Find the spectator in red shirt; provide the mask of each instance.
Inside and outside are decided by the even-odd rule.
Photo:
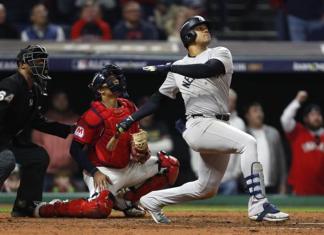
[[[84,5],[81,11],[81,15],[79,20],[74,23],[71,30],[71,39],[74,40],[87,41],[108,40],[112,40],[112,35],[110,25],[101,18],[101,14],[99,6],[90,2]]]
[[[318,105],[312,104],[305,107],[303,115],[303,120],[304,124],[295,121],[296,112],[307,99],[308,95],[306,91],[299,91],[296,97],[285,109],[281,117],[281,122],[291,146],[292,156],[292,162],[289,175],[288,182],[293,188],[293,192],[297,195],[324,195],[324,137],[323,118],[321,109]]]

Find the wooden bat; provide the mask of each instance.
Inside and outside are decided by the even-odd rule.
[[[115,135],[109,140],[106,146],[106,149],[109,151],[113,151],[116,147],[117,146],[120,134],[121,133],[117,131]]]

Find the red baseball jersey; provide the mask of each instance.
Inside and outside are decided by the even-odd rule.
[[[300,123],[296,123],[296,125],[293,131],[287,134],[288,139],[290,143],[292,152],[292,163],[289,175],[288,182],[293,188],[293,192],[299,195],[309,195],[324,194],[324,132],[318,137],[314,136],[309,130]]]
[[[139,131],[139,127],[138,123],[134,123],[128,131],[120,135],[116,148],[112,151],[107,151],[106,145],[116,132],[116,125],[135,111],[136,111],[135,105],[131,102],[129,100],[118,98],[119,108],[107,108],[100,102],[94,102],[91,104],[91,108],[84,113],[79,120],[74,135],[74,140],[89,146],[89,151],[88,156],[90,161],[96,166],[103,166],[115,168],[124,168],[129,164],[131,148],[131,134]]]

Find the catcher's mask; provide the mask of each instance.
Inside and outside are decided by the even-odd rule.
[[[20,50],[20,51],[17,56],[17,65],[22,64],[20,63],[28,64],[32,72],[32,78],[34,82],[40,89],[42,94],[46,95],[46,91],[47,81],[51,79],[51,78],[48,74],[48,54],[46,48],[40,45],[30,45],[25,48]]]
[[[126,79],[121,68],[119,66],[112,64],[108,64],[110,65],[105,65],[102,70],[97,73],[96,73],[88,87],[93,91],[97,99],[101,96],[98,92],[98,89],[105,86],[115,95],[118,97],[128,98],[129,96],[127,92],[126,85]]]

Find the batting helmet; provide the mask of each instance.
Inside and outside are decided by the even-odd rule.
[[[193,42],[194,42],[197,36],[196,32],[192,29],[195,29],[193,28],[199,25],[204,24],[210,29],[210,22],[206,20],[201,16],[195,16],[186,20],[182,26],[180,30],[180,36],[183,43],[186,48]]]
[[[40,89],[43,94],[47,94],[46,93],[47,80],[51,79],[48,74],[48,54],[46,48],[40,45],[30,45],[25,48],[20,50],[20,52],[18,53],[16,61],[18,66],[22,63],[28,64],[30,67],[33,75],[33,79],[36,84],[37,85],[38,85]]]
[[[122,70],[119,66],[112,64],[108,64],[110,65],[106,65],[97,73],[95,75],[88,87],[94,92],[96,96],[100,96],[99,92],[98,94],[98,89],[104,86],[105,86],[110,89],[112,93],[119,97],[123,97],[126,98],[129,96],[127,92],[126,85],[126,79]]]

